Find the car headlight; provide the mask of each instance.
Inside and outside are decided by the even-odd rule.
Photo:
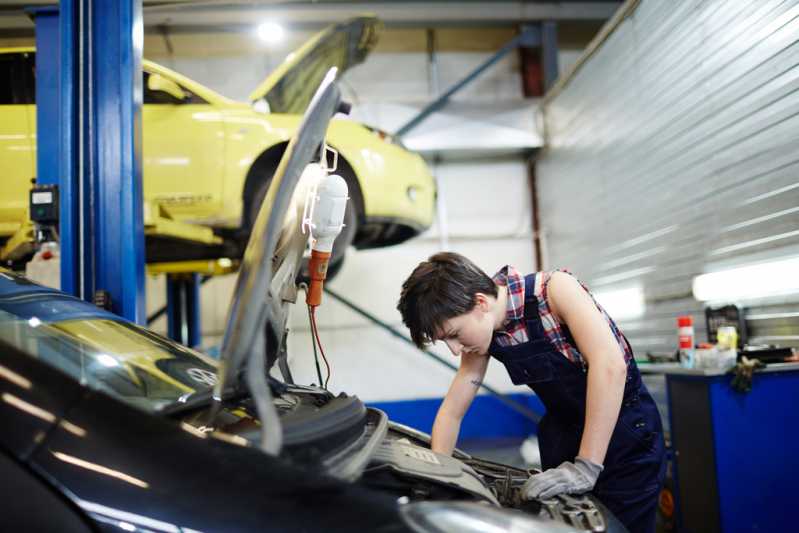
[[[400,505],[400,514],[408,526],[420,533],[445,533],[455,531],[462,533],[569,533],[579,533],[578,531],[561,523],[524,514],[519,511],[498,508],[480,503],[460,502],[420,502]]]

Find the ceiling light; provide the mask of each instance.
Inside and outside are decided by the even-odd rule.
[[[799,292],[799,256],[783,259],[757,263],[700,275],[693,279],[693,296],[700,301],[729,302],[734,301],[795,293]]]
[[[269,44],[275,44],[281,42],[284,38],[285,32],[282,26],[273,21],[268,21],[258,25],[256,32],[260,40]]]

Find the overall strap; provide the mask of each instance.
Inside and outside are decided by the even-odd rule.
[[[525,276],[525,298],[524,317],[530,339],[537,338],[544,338],[554,345],[554,349],[563,355],[564,359],[569,359],[562,352],[557,345],[556,341],[549,336],[543,319],[541,313],[541,301],[535,292],[537,277],[543,273],[535,273]],[[570,331],[565,324],[560,324],[560,332],[570,346],[577,346]]]
[[[538,308],[539,301],[535,294],[535,288],[536,272],[525,276],[524,280],[525,284],[524,315],[525,321],[540,320]]]

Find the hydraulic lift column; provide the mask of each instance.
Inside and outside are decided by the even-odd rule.
[[[186,346],[196,347],[201,343],[200,299],[200,273],[188,273],[186,274],[167,274],[167,314],[168,336]]]
[[[55,25],[37,25],[37,45],[47,44],[49,49],[37,49],[37,55],[48,70],[37,67],[39,80],[48,82],[37,87],[37,97],[42,103],[58,101],[57,107],[46,105],[38,108],[38,150],[51,156],[56,146],[58,156],[49,160],[40,157],[37,173],[44,183],[56,176],[60,189],[61,289],[91,302],[97,294],[107,295],[112,311],[141,324],[145,322],[144,291],[144,240],[142,202],[142,135],[141,118],[142,84],[141,67],[143,36],[141,0],[61,0],[57,39],[39,33],[54,31]],[[59,68],[58,83],[50,83],[53,68]]]

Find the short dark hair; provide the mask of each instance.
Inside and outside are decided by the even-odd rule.
[[[397,308],[401,313],[404,324],[409,328],[413,342],[420,348],[434,341],[443,324],[447,320],[471,311],[476,304],[476,294],[481,293],[495,297],[498,295],[496,284],[488,275],[467,258],[459,254],[450,252],[442,252],[433,255],[426,261],[420,263],[403,284]]]

